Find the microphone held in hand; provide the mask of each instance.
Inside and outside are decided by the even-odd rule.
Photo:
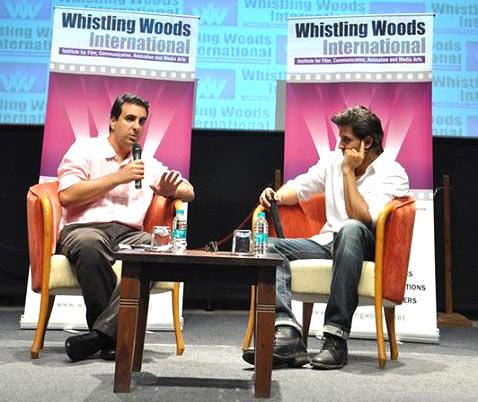
[[[132,152],[133,160],[136,160],[141,159],[142,150],[139,144],[135,142],[132,147]],[[137,189],[141,189],[142,185],[141,180],[135,180],[135,188]]]

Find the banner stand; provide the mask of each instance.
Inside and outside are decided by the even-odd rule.
[[[144,155],[153,156],[171,169],[179,170],[184,178],[189,177],[189,170],[196,71],[196,59],[199,19],[194,16],[143,13],[121,10],[110,10],[86,8],[54,7],[53,16],[51,53],[48,98],[40,173],[40,181],[47,181],[56,179],[58,166],[66,151],[76,139],[105,135],[109,133],[110,113],[111,107],[117,96],[125,92],[137,94],[149,102],[149,115],[144,129],[142,145]],[[82,296],[57,296],[47,328],[76,329],[86,329],[85,309]],[[148,317],[147,329],[173,329],[171,293],[151,294]],[[21,328],[35,328],[37,323],[40,295],[33,293],[31,279],[29,277],[25,308],[20,324]],[[182,286],[180,311],[182,315]],[[41,284],[32,284],[36,289]]]
[[[289,18],[288,25],[284,168],[284,181],[290,179],[307,170],[324,154],[336,149],[338,142],[338,130],[330,120],[331,116],[347,107],[362,105],[374,111],[381,120],[385,132],[384,151],[403,166],[409,175],[411,193],[416,199],[417,208],[406,289],[402,305],[396,307],[396,330],[398,339],[425,342],[438,342],[439,336],[436,311],[433,195],[431,94],[432,84],[433,14],[385,14],[383,15],[333,16]],[[375,318],[373,307],[358,307],[353,319],[351,335],[357,337],[375,337]],[[322,334],[325,304],[314,304],[310,333]],[[301,318],[300,302],[293,304],[294,314]]]

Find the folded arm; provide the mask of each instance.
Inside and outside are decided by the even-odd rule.
[[[351,219],[355,219],[369,226],[372,222],[372,218],[369,212],[369,207],[363,196],[359,193],[356,181],[356,177],[354,171],[345,171],[345,169],[343,173],[344,193],[345,205],[348,217]]]
[[[121,184],[127,183],[136,180],[142,180],[144,177],[144,164],[142,160],[137,160],[131,162],[124,166],[115,173],[111,174],[95,179],[78,181],[67,188],[59,192],[59,201],[63,207],[77,206],[86,204],[96,199],[101,197],[109,191]]]

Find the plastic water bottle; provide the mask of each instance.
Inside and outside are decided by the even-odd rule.
[[[173,252],[179,254],[186,252],[187,244],[186,236],[187,232],[187,222],[184,214],[184,210],[179,209],[176,211],[176,215],[173,221]]]
[[[254,240],[255,254],[257,257],[261,257],[265,256],[267,252],[268,242],[268,224],[264,212],[260,212],[257,217],[254,228]]]

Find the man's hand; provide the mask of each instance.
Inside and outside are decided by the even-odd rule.
[[[92,180],[82,180],[72,185],[59,193],[59,199],[62,206],[66,208],[72,206],[77,206],[86,204],[100,197],[103,197],[106,193],[119,185],[128,183],[132,181],[144,179],[144,162],[140,159],[130,162],[115,172]]]
[[[270,208],[271,206],[271,201],[275,201],[280,204],[281,200],[281,198],[272,188],[268,187],[261,194],[259,198],[259,201],[262,206],[266,208]]]
[[[365,143],[362,139],[360,142],[360,146],[359,150],[353,148],[345,149],[343,153],[344,159],[342,165],[342,169],[344,172],[347,171],[354,172],[356,168],[357,168],[363,163],[365,156]]]
[[[125,164],[117,173],[120,184],[128,183],[132,181],[144,179],[144,162],[140,159],[129,162],[126,166]]]
[[[152,185],[150,186],[154,193],[158,195],[163,196],[167,198],[174,197],[179,186],[182,183],[183,179],[179,171],[172,170],[163,173],[161,177],[157,186]]]

